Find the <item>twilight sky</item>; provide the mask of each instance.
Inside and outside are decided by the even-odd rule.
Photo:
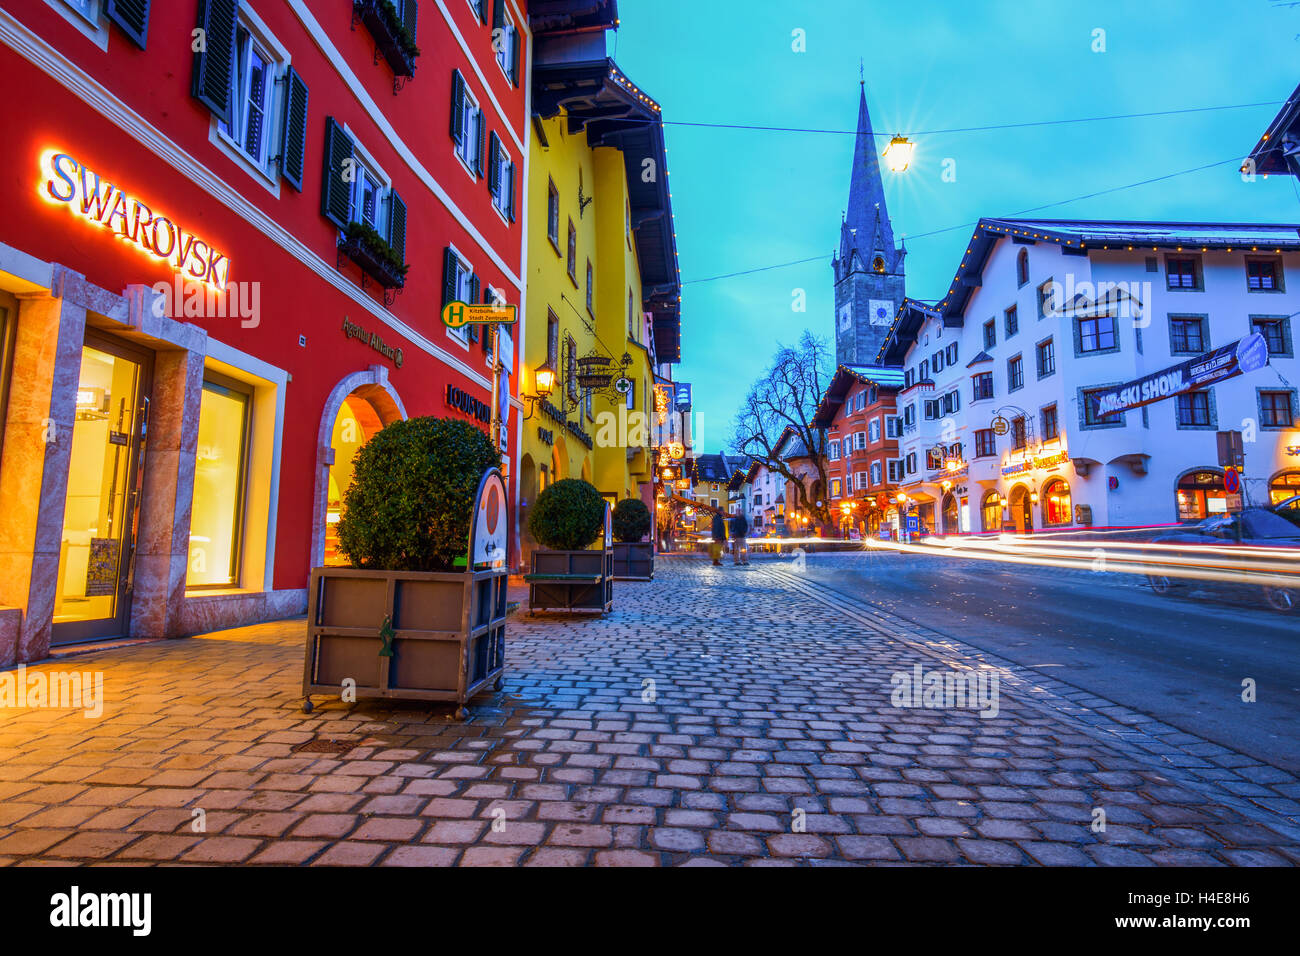
[[[946,291],[977,217],[1003,215],[1220,161],[1215,168],[1035,212],[1031,217],[1243,222],[1300,222],[1300,196],[1290,176],[1245,183],[1235,169],[1274,115],[1278,105],[1012,130],[919,135],[929,130],[1243,104],[1280,104],[1300,82],[1300,11],[1275,0],[1036,0],[929,0],[923,3],[843,0],[619,0],[621,27],[608,44],[620,67],[663,106],[683,294],[683,357],[676,379],[694,383],[698,452],[721,450],[740,400],[780,343],[793,343],[805,326],[828,337],[834,320],[830,261],[847,196],[857,108],[859,59],[864,59],[868,103],[880,150],[896,131],[918,142],[912,167],[902,175],[883,173],[895,235],[907,237],[908,295],[929,300]],[[843,134],[715,129],[674,123],[736,124],[842,130]],[[816,256],[819,261],[714,281],[707,278]],[[794,290],[806,291],[806,313],[792,311]],[[955,160],[956,182],[942,181],[944,159]],[[795,29],[804,30],[806,53],[791,50]],[[1105,52],[1092,52],[1097,29],[1104,30]]]

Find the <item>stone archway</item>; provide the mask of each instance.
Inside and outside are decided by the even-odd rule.
[[[404,404],[389,382],[387,367],[372,365],[367,370],[351,373],[335,385],[325,404],[318,433],[313,503],[311,568],[322,566],[325,558],[325,544],[331,467],[335,462],[336,453],[333,443],[335,427],[346,402],[353,400],[362,409],[358,418],[368,418],[372,413],[380,428],[407,417]]]
[[[1010,512],[1010,517],[1016,533],[1028,533],[1033,531],[1033,520],[1029,487],[1022,484],[1017,484],[1008,496]]]

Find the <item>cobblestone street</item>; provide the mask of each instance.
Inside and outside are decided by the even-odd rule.
[[[511,618],[504,691],[479,700],[464,724],[451,720],[451,708],[328,700],[301,714],[302,620],[266,624],[182,640],[132,645],[44,662],[29,670],[103,671],[106,701],[99,720],[61,709],[0,710],[0,864],[46,861],[389,865],[606,865],[904,863],[1099,865],[1293,864],[1300,860],[1300,782],[1287,773],[845,599],[799,575],[789,561],[767,560],[739,569],[688,557],[660,559],[655,582],[617,584],[614,613],[603,619]],[[982,663],[1000,674],[998,714],[987,719],[971,708],[898,708],[891,704],[891,674]]]

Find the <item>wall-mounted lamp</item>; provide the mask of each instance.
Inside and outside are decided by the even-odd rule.
[[[529,404],[524,419],[531,418],[537,402],[546,399],[552,394],[556,379],[556,372],[547,361],[537,368],[534,373],[536,395],[523,395],[524,401]]]

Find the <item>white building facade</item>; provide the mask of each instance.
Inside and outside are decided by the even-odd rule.
[[[907,300],[897,315],[879,360],[904,367],[905,387],[898,400],[903,420],[904,493],[924,526],[937,533],[1145,526],[1203,517],[1226,508],[1224,470],[1220,465],[1218,432],[1240,431],[1244,450],[1243,490],[1247,504],[1266,504],[1300,493],[1300,363],[1295,354],[1296,314],[1300,312],[1300,233],[1295,226],[1006,220],[980,221],[946,298],[932,308]],[[1098,415],[1096,393],[1147,377],[1253,335],[1262,337],[1268,364],[1235,377],[1110,415]]]

